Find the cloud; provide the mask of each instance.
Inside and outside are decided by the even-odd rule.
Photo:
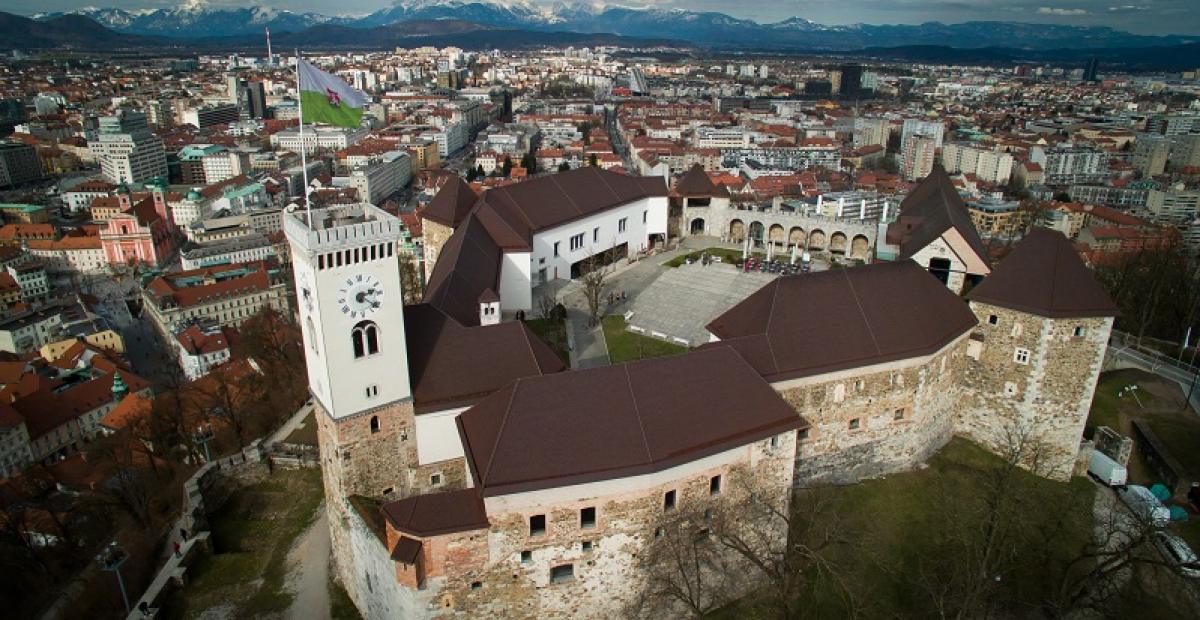
[[[1129,13],[1140,12],[1149,10],[1150,7],[1138,5],[1122,5],[1118,6],[1108,6],[1108,12],[1113,13]]]
[[[1065,16],[1074,16],[1085,15],[1089,13],[1086,9],[1072,8],[1044,7],[1039,7],[1037,11],[1038,14],[1046,15]]]

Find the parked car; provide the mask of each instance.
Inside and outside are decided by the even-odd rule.
[[[1164,531],[1154,531],[1152,535],[1152,542],[1166,561],[1184,575],[1193,578],[1200,578],[1200,560],[1187,543],[1174,534]]]
[[[1097,450],[1093,450],[1088,469],[1089,473],[1107,486],[1114,487],[1124,485],[1127,480],[1127,472],[1126,468],[1107,455]]]
[[[1143,521],[1151,524],[1155,527],[1164,527],[1170,521],[1170,511],[1148,488],[1138,485],[1129,485],[1117,488],[1117,494],[1136,517]]]

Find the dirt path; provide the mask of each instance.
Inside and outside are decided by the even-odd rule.
[[[283,616],[290,620],[323,620],[329,618],[330,612],[329,583],[329,567],[331,547],[325,504],[323,502],[318,509],[319,513],[312,525],[303,533],[289,553],[288,562],[291,567],[288,577],[288,589],[295,593],[295,597],[291,605]]]

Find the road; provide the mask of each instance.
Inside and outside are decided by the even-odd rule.
[[[325,503],[323,501],[318,508],[318,517],[297,541],[289,553],[288,562],[292,567],[288,576],[288,589],[296,595],[283,616],[290,620],[323,620],[329,618],[331,604],[329,592],[331,548],[330,533]]]

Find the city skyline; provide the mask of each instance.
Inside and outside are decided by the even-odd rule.
[[[1115,0],[1099,3],[1088,0],[1018,0],[1002,4],[973,0],[797,0],[767,3],[739,3],[728,0],[629,0],[613,2],[591,2],[595,5],[661,8],[724,13],[737,18],[772,24],[795,16],[825,25],[869,24],[915,24],[933,21],[956,23],[968,21],[999,21],[1080,26],[1102,26],[1139,34],[1178,35],[1200,34],[1200,19],[1187,0]],[[130,10],[170,8],[180,3],[139,0],[113,0],[106,2],[88,2],[77,0],[14,0],[8,10],[28,15],[44,12],[72,11],[90,7],[115,8]],[[277,0],[254,4],[275,9],[345,16],[362,16],[397,3],[384,0],[347,0],[334,6],[320,0]],[[229,0],[190,0],[182,5],[230,9],[247,7],[245,3]],[[483,3],[525,4],[543,8],[555,7],[560,2],[545,0],[479,0]]]

